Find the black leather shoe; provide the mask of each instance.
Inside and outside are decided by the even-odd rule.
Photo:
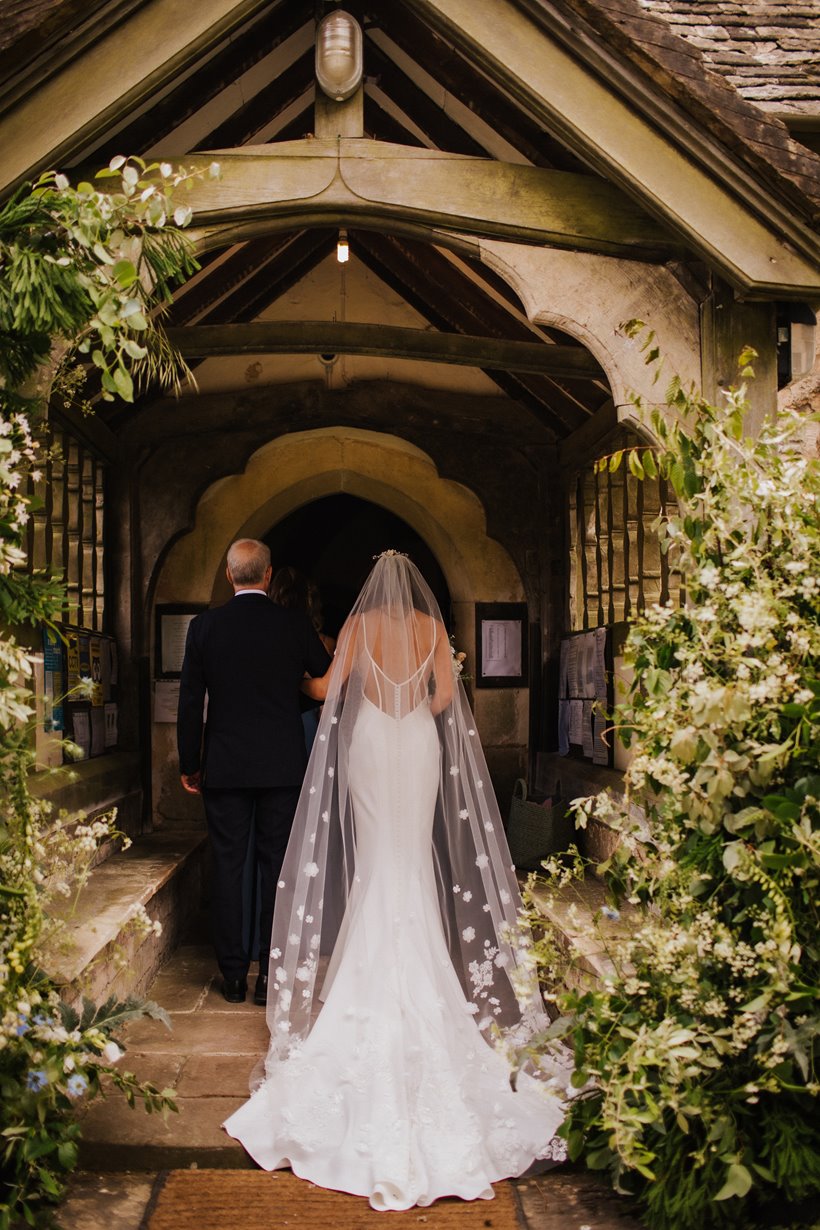
[[[255,984],[254,997],[254,1003],[263,1007],[267,1002],[268,980],[268,975],[260,973]]]
[[[245,1001],[247,989],[247,984],[246,979],[242,978],[238,979],[232,979],[224,978],[222,985],[222,993],[225,1000],[230,1003],[241,1003]]]

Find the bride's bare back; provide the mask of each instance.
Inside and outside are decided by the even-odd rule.
[[[416,609],[396,612],[387,607],[379,607],[361,614],[357,639],[359,643],[363,693],[370,702],[394,717],[403,717],[429,698],[433,679],[433,711],[438,712],[452,699],[452,675],[448,640],[443,624],[432,616]]]

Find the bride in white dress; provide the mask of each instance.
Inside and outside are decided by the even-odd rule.
[[[415,566],[401,553],[380,556],[339,638],[334,664],[325,679],[306,681],[305,690],[325,703],[277,892],[269,974],[270,1048],[254,1094],[224,1125],[263,1169],[285,1168],[322,1186],[368,1197],[375,1209],[407,1209],[445,1196],[491,1199],[493,1181],[523,1173],[537,1158],[565,1158],[564,1142],[556,1138],[570,1071],[566,1059],[542,1060],[537,1075],[520,1072],[514,1086],[503,1045],[520,1045],[548,1024],[516,914],[520,898],[483,754],[435,600]]]

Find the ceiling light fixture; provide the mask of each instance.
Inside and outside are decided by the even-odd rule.
[[[327,15],[320,23],[317,31],[315,51],[315,69],[318,82],[324,93],[333,100],[340,102],[350,97],[362,83],[363,71],[362,30],[355,18],[342,9]]]
[[[337,261],[340,263],[346,263],[349,259],[349,246],[347,230],[343,228],[339,231],[337,243]]]

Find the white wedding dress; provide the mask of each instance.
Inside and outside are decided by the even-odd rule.
[[[316,1015],[305,1039],[281,1056],[268,1056],[266,1080],[224,1126],[265,1170],[286,1167],[316,1184],[369,1198],[373,1208],[402,1210],[443,1197],[492,1198],[492,1182],[524,1172],[536,1158],[564,1159],[566,1147],[554,1136],[564,1116],[557,1084],[521,1074],[513,1091],[508,1063],[479,1029],[476,1006],[467,998],[448,951],[433,855],[434,812],[442,778],[442,748],[428,688],[432,650],[411,675],[396,683],[366,647],[365,681],[350,738],[347,768],[355,834],[355,874],[324,982],[319,961]],[[326,717],[319,731],[334,729]]]

